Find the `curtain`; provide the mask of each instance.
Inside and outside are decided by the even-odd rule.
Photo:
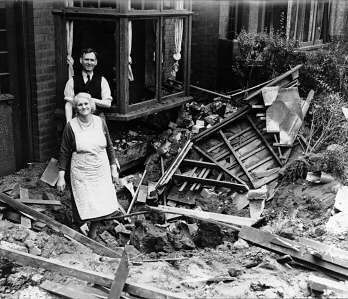
[[[74,68],[73,70],[74,61],[72,57],[73,37],[73,21],[67,21],[66,24],[67,44],[67,57],[68,71],[68,75],[70,79],[74,74]],[[73,7],[73,0],[66,0],[66,7]]]
[[[128,49],[129,53],[128,58],[128,77],[129,81],[134,81],[134,78],[132,70],[132,60],[131,56],[132,46],[132,22],[130,21],[128,21]],[[128,0],[128,10],[131,10],[131,0]]]
[[[174,80],[176,77],[176,73],[178,72],[179,68],[179,61],[181,58],[182,39],[183,37],[183,19],[179,18],[181,19],[175,19],[174,28],[174,37],[175,45],[173,57],[174,59],[174,63],[172,69],[171,74]],[[180,10],[184,9],[184,0],[179,0],[175,1],[175,10]]]
[[[129,81],[134,81],[134,78],[132,70],[132,60],[131,56],[132,44],[132,23],[130,20],[128,23],[128,39],[129,43],[128,45],[129,49],[128,62],[128,77]]]

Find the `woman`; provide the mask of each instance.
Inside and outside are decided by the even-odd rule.
[[[97,223],[96,218],[106,216],[117,211],[120,207],[116,197],[116,192],[112,182],[118,183],[118,164],[107,127],[105,121],[99,117],[92,114],[95,109],[94,102],[89,93],[79,93],[74,97],[73,104],[77,114],[73,119],[66,124],[62,138],[59,161],[59,177],[57,183],[57,187],[58,191],[64,191],[66,184],[65,175],[70,163],[70,181],[73,198],[73,212],[74,220],[82,225],[83,221],[94,219],[91,223],[89,229],[89,236],[93,238],[96,236]],[[76,206],[78,214],[74,210],[74,203]]]

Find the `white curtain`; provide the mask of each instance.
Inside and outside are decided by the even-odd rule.
[[[181,58],[182,39],[183,37],[183,19],[179,18],[181,19],[175,19],[174,27],[175,43],[175,47],[173,56],[174,60],[174,64],[173,65],[171,74],[174,79],[176,78],[176,73],[178,72],[179,68],[179,61]],[[184,0],[179,0],[175,1],[175,9],[177,10],[184,9]]]
[[[128,46],[129,48],[128,65],[128,77],[129,81],[134,81],[134,78],[132,70],[132,60],[131,56],[132,44],[132,23],[130,20],[128,23],[128,38],[129,42]]]
[[[128,49],[129,53],[128,58],[128,77],[129,81],[134,81],[134,78],[132,70],[132,60],[131,56],[132,46],[132,22],[130,21],[128,21],[128,42],[129,40],[128,46],[129,47]],[[128,10],[131,10],[131,0],[128,0]]]
[[[73,21],[67,21],[66,24],[67,44],[67,54],[68,74],[70,79],[74,74],[73,65],[74,65],[74,61],[72,57],[73,37]],[[66,0],[66,7],[73,7],[73,0]]]

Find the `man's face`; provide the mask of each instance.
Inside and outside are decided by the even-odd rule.
[[[80,62],[84,71],[88,72],[92,72],[96,65],[97,65],[97,61],[96,57],[94,53],[86,53],[82,55],[84,56],[80,58]]]

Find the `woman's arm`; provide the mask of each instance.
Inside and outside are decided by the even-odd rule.
[[[103,128],[106,139],[107,144],[106,149],[110,165],[110,167],[112,178],[114,183],[118,184],[119,182],[119,175],[120,167],[117,159],[116,156],[108,129],[108,128],[104,119],[102,119],[103,124]]]
[[[59,171],[59,175],[57,183],[57,187],[58,191],[62,191],[64,190],[66,185],[65,178],[65,173],[67,169],[70,162],[72,153],[76,148],[76,143],[74,134],[70,125],[70,123],[67,123],[65,127],[63,132],[61,145],[60,149],[58,165]]]

